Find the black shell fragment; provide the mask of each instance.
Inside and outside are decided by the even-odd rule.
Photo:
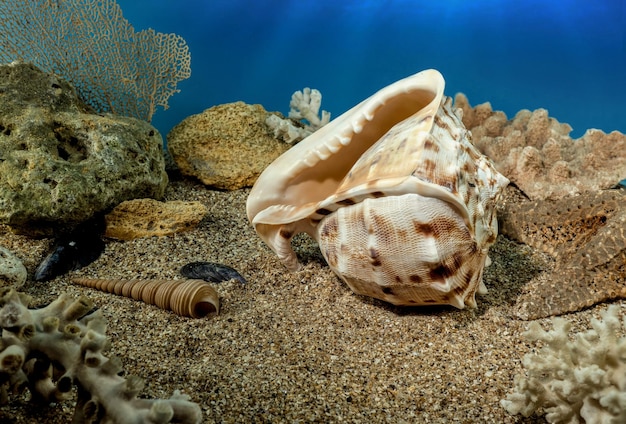
[[[101,237],[104,230],[104,220],[100,215],[92,219],[81,224],[73,231],[58,238],[51,251],[35,270],[34,281],[47,281],[64,274],[71,270],[76,270],[88,265],[100,257],[105,248],[105,244]]]
[[[181,268],[180,272],[184,277],[192,279],[201,279],[210,282],[218,283],[234,279],[246,285],[246,280],[234,269],[228,266],[220,264],[200,261],[201,262],[193,262],[185,265]]]

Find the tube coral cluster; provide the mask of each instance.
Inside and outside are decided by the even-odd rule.
[[[0,405],[9,402],[9,393],[22,392],[28,387],[33,401],[54,402],[71,398],[73,385],[77,387],[77,401],[73,419],[74,423],[200,423],[202,414],[200,407],[177,391],[168,399],[137,399],[144,382],[136,376],[123,377],[118,374],[122,371],[121,360],[117,357],[108,358],[104,354],[111,342],[105,335],[106,323],[100,311],[93,311],[93,303],[83,296],[75,300],[64,294],[42,309],[28,309],[29,296],[11,289],[2,289],[0,293],[0,324],[2,335],[0,341]]]
[[[515,391],[500,403],[509,413],[529,416],[542,408],[546,414],[545,418],[550,423],[577,423],[584,422],[589,424],[612,423],[626,423],[626,336],[618,337],[619,333],[626,329],[626,316],[620,324],[618,305],[611,305],[602,315],[602,320],[592,319],[591,324],[593,329],[577,334],[572,342],[568,335],[572,324],[564,318],[553,318],[554,329],[547,331],[542,329],[538,322],[532,322],[524,335],[527,340],[543,342],[543,346],[537,354],[527,354],[522,361],[527,372],[525,376],[517,375],[515,382]]]

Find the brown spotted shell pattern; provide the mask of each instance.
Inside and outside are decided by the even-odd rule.
[[[194,318],[202,318],[210,314],[219,312],[219,295],[206,281],[193,279],[170,280],[162,279],[133,279],[129,280],[111,279],[74,278],[72,281],[80,285],[138,300],[173,312],[179,315]]]
[[[450,304],[459,308],[476,306],[475,293],[486,291],[482,277],[489,247],[495,242],[497,234],[495,203],[509,181],[496,171],[492,163],[473,146],[470,135],[451,106],[451,99],[443,95],[444,79],[436,70],[427,70],[399,81],[381,90],[311,135],[281,156],[264,171],[251,191],[247,204],[248,217],[260,236],[291,271],[299,268],[297,257],[291,246],[291,239],[296,233],[306,232],[318,241],[322,254],[331,268],[354,292],[401,305]]]

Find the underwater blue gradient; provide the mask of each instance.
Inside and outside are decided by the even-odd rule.
[[[494,109],[505,111],[510,118],[521,109],[547,108],[551,116],[572,125],[574,137],[581,136],[587,128],[626,131],[626,0],[429,0],[118,0],[125,16],[137,30],[151,27],[160,32],[174,32],[186,38],[192,54],[192,77],[178,85],[181,91],[170,99],[170,110],[157,110],[152,122],[164,135],[185,117],[217,104],[241,100],[250,103],[260,103],[268,110],[288,111],[291,93],[306,86],[319,89],[324,94],[322,107],[335,117],[391,82],[426,68],[437,68],[446,78],[448,96],[463,91],[474,105],[490,100]]]

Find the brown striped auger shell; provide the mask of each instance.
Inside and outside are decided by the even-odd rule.
[[[133,279],[129,280],[115,279],[74,278],[72,281],[80,285],[123,296],[133,298],[183,316],[195,318],[202,318],[211,313],[219,313],[219,295],[206,281],[194,279],[169,280],[165,279]]]
[[[290,270],[295,271],[301,267],[290,243],[294,235],[304,232],[316,239],[329,266],[356,293],[381,299],[397,305],[450,304],[458,308],[476,307],[475,292],[486,292],[482,277],[489,247],[494,243],[498,232],[494,205],[509,180],[495,170],[491,161],[472,145],[470,132],[463,126],[459,112],[452,109],[450,98],[443,95],[444,79],[437,70],[425,70],[386,87],[318,130],[282,155],[260,175],[247,200],[247,215],[258,234]]]

